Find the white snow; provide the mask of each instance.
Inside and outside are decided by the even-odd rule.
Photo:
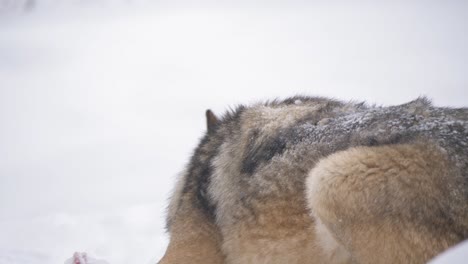
[[[364,100],[379,104],[399,104],[426,94],[437,105],[463,106],[467,102],[468,22],[466,1],[394,1],[390,3],[363,1],[349,3],[342,1],[240,1],[156,1],[68,1],[36,0],[36,8],[24,13],[18,7],[1,9],[0,19],[0,263],[34,264],[63,263],[77,252],[86,252],[95,259],[103,259],[113,264],[136,263],[155,263],[162,255],[167,244],[167,237],[164,232],[164,210],[177,174],[183,167],[205,128],[204,111],[209,108],[219,113],[236,104],[299,94],[327,96],[348,100]]]
[[[442,254],[438,256],[428,263],[429,264],[464,264],[467,262],[468,256],[468,240],[467,240],[451,248]]]

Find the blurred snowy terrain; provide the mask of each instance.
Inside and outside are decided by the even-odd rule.
[[[214,2],[120,0],[85,1],[35,0],[33,6],[24,10],[25,1],[0,1],[0,197],[0,263],[36,264],[63,263],[78,250],[113,264],[154,263],[163,253],[168,241],[164,231],[164,210],[177,173],[181,171],[205,129],[204,112],[208,107],[221,114],[227,107],[258,100],[299,94],[328,96],[346,100],[363,100],[379,104],[400,104],[425,94],[437,105],[465,106],[468,98],[468,34],[468,3],[464,1],[395,1],[391,3],[360,1],[354,3],[333,1],[259,1]]]

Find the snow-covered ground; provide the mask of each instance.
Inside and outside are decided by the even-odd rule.
[[[297,94],[330,96],[346,100],[364,100],[380,104],[398,104],[426,94],[438,105],[466,106],[468,83],[468,5],[466,1],[394,1],[390,4],[377,1],[282,1],[249,1],[223,2],[207,1],[138,1],[69,1],[67,5],[59,1],[37,0],[35,8],[23,13],[14,8],[0,13],[0,264],[37,264],[64,263],[76,250],[113,264],[154,263],[161,257],[167,244],[167,237],[164,232],[164,207],[177,174],[181,170],[205,128],[204,112],[208,107],[219,113],[236,104]]]

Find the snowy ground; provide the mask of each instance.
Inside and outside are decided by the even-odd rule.
[[[66,4],[54,6],[52,0],[28,12],[4,11],[0,17],[0,263],[35,264],[62,263],[78,250],[114,264],[153,263],[162,255],[168,241],[164,231],[164,208],[176,175],[183,167],[204,129],[204,112],[208,107],[218,113],[230,106],[262,99],[300,94],[330,96],[347,100],[364,100],[380,104],[401,103],[426,94],[438,105],[461,106],[467,103],[468,70],[468,4],[463,1],[398,1],[391,4],[363,1],[351,4],[327,1],[315,1],[305,4],[301,1],[259,2],[255,5],[245,1],[217,3],[213,1],[189,2],[159,1],[150,5],[142,1],[120,1],[114,5],[109,1],[96,1],[101,4]]]

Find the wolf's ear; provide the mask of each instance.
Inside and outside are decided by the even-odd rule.
[[[206,109],[206,114],[207,126],[208,132],[212,132],[215,129],[219,122],[219,120],[213,112],[209,109],[207,111]]]

